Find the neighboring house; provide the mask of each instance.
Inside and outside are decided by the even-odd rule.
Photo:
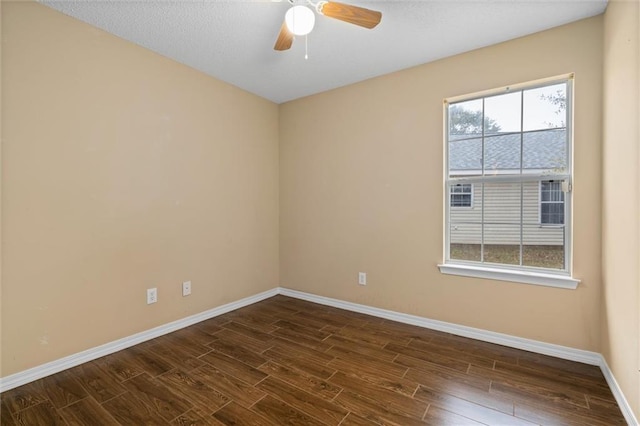
[[[486,202],[484,212],[484,244],[519,244],[521,236],[524,245],[562,245],[564,240],[564,197],[561,180],[532,182],[479,184],[467,183],[459,184],[451,188],[450,199],[450,221],[451,225],[450,242],[454,244],[481,244],[482,202]],[[544,173],[566,169],[566,128],[524,133],[520,141],[521,134],[499,134],[484,137],[485,169],[496,175],[518,172],[522,158],[522,175]],[[449,163],[452,177],[482,175],[482,138],[465,135],[450,138]],[[522,231],[519,224],[521,213],[523,226]]]

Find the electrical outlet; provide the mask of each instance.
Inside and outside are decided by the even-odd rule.
[[[367,277],[366,278],[366,273],[362,272],[359,272],[358,277],[358,284],[362,285],[366,285],[366,281]]]
[[[191,281],[187,281],[182,283],[182,294],[183,296],[187,296],[191,294]]]
[[[147,289],[147,304],[152,304],[157,302],[158,298],[157,292],[157,288],[149,288],[151,289]]]

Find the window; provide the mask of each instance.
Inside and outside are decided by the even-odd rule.
[[[562,190],[562,183],[557,181],[540,181],[540,223],[543,225],[547,225],[564,224],[564,193]]]
[[[450,99],[445,102],[447,129],[445,140],[446,169],[445,262],[439,267],[442,272],[572,288],[576,288],[578,281],[570,277],[570,219],[571,197],[569,192],[571,175],[571,144],[572,76],[504,88],[480,94]]]
[[[472,184],[457,184],[450,187],[450,207],[472,207]]]

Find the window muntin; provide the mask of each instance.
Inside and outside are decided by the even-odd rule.
[[[454,208],[459,207],[472,207],[473,193],[473,188],[472,184],[458,184],[450,187],[450,206]]]
[[[563,182],[570,180],[571,160],[570,155],[571,79],[567,78],[549,83],[525,85],[515,88],[499,90],[484,96],[476,96],[447,103],[446,166],[445,182],[448,194],[453,194],[456,186],[473,184],[474,208],[459,210],[450,200],[447,204],[445,233],[446,241],[445,263],[489,264],[493,267],[530,270],[564,274],[569,274],[569,223],[570,195],[563,192]]]

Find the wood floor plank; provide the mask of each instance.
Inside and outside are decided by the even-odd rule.
[[[2,394],[2,409],[6,408],[10,413],[14,414],[20,411],[40,404],[44,402],[48,401],[47,395],[41,385],[42,381],[38,380],[39,381],[32,382]]]
[[[127,393],[113,398],[101,405],[122,425],[142,425],[155,426],[168,424],[164,418],[160,416],[158,412],[144,403],[134,395]]]
[[[73,375],[67,370],[54,375],[46,377],[41,380],[41,385],[49,401],[57,408],[61,408],[78,401],[88,396],[87,392]]]
[[[519,393],[523,392],[532,393],[556,401],[561,401],[573,404],[587,408],[588,406],[585,395],[584,390],[578,391],[561,383],[559,384],[547,379],[528,374],[510,374],[503,371],[483,368],[475,366],[471,366],[468,373],[473,376],[483,377],[492,381],[492,386],[503,385],[510,388],[517,388]]]
[[[272,335],[294,342],[300,345],[305,346],[312,349],[317,351],[324,352],[332,346],[328,344],[311,336],[308,336],[302,333],[286,328],[279,328],[273,332],[272,331]]]
[[[283,366],[272,361],[269,361],[259,368],[260,370],[269,375],[277,378],[301,389],[319,396],[328,400],[333,399],[341,391],[340,387],[333,385],[328,382],[298,370]]]
[[[529,368],[536,369],[543,368],[561,374],[571,373],[575,376],[584,380],[589,380],[595,382],[601,382],[604,377],[601,370],[596,366],[581,363],[530,352],[523,352],[518,359],[518,365]]]
[[[115,380],[121,383],[122,382],[145,372],[145,371],[135,359],[134,355],[130,351],[124,350],[95,360],[95,363],[99,365],[102,369],[112,376]]]
[[[403,346],[391,343],[385,346],[385,349],[405,356],[406,357],[410,357],[433,364],[459,371],[466,372],[469,367],[469,363],[466,359],[454,358],[448,356],[444,356],[433,351],[423,350],[419,350],[409,346]]]
[[[529,353],[519,349],[511,348],[454,335],[447,333],[441,333],[431,338],[430,345],[439,346],[451,349],[461,353],[471,353],[477,356],[512,364],[517,364],[520,357]]]
[[[242,313],[232,312],[228,314],[231,321],[242,324],[267,334],[279,328],[272,324],[281,318],[267,315],[265,312],[262,312],[262,307],[252,312],[243,307]]]
[[[583,393],[587,392],[594,395],[603,398],[611,397],[611,392],[605,381],[593,381],[591,378],[585,379],[565,371],[557,371],[557,369],[549,369],[542,366],[535,369],[519,365],[509,364],[497,361],[494,368],[498,372],[511,376],[516,377],[550,386],[566,388],[578,392]]]
[[[84,426],[88,425],[97,426],[117,426],[119,424],[106,410],[91,397],[89,397],[72,404],[60,410],[61,415],[65,419],[69,426]]]
[[[346,351],[351,351],[376,358],[386,361],[393,361],[399,353],[386,350],[376,345],[370,344],[363,342],[358,342],[342,336],[331,335],[323,341],[327,343],[340,348]]]
[[[90,425],[248,425],[321,424],[337,426],[388,425],[471,425],[484,424],[510,426],[548,425],[591,426],[625,425],[625,420],[599,368],[414,326],[279,295],[148,341],[0,394],[0,425]]]
[[[488,408],[482,405],[476,404],[461,398],[455,397],[449,394],[432,390],[421,386],[420,392],[417,392],[416,398],[429,404],[431,409],[435,407],[451,412],[455,413],[478,422],[491,425],[495,424],[499,425],[520,426],[535,426],[535,423],[520,419],[502,412]]]
[[[337,371],[329,367],[320,362],[295,351],[285,350],[278,346],[273,347],[262,354],[267,358],[280,364],[289,366],[325,380],[327,379]]]
[[[217,333],[211,334],[202,330],[200,327],[188,327],[181,329],[174,332],[174,336],[180,337],[186,339],[191,342],[204,346],[208,346],[208,344],[218,339],[217,337]]]
[[[408,369],[408,367],[389,361],[381,360],[381,359],[360,353],[353,349],[346,349],[342,347],[335,346],[325,352],[337,358],[327,364],[327,365],[333,368],[340,365],[339,369],[343,368],[348,369],[350,364],[355,369],[364,369],[363,364],[368,369],[372,369],[377,370],[379,374],[394,378],[400,378],[404,376]]]
[[[5,394],[0,394],[0,425],[14,426],[15,422],[5,402]]]
[[[260,426],[266,426],[270,425],[277,426],[281,423],[271,421],[252,410],[243,407],[235,402],[231,402],[213,414],[213,417],[225,425]]]
[[[415,338],[426,342],[430,341],[435,337],[445,335],[446,333],[417,326],[403,323],[386,319],[383,319],[379,328],[389,334],[395,335],[404,339],[404,343],[406,344]],[[394,343],[403,344],[403,342],[396,342]]]
[[[230,357],[224,354],[212,351],[199,358],[202,360],[218,369],[222,370],[231,375],[251,385],[254,385],[263,379],[268,375],[263,372],[250,366],[239,360]]]
[[[17,425],[31,426],[36,425],[59,426],[65,426],[66,422],[62,417],[59,412],[49,401],[46,401],[13,414],[14,423]]]
[[[216,318],[212,319],[203,321],[199,323],[195,323],[193,327],[204,333],[214,336],[218,332],[224,328],[222,327],[231,321],[221,321],[215,322]]]
[[[562,407],[571,411],[577,407],[589,408],[584,394],[581,399],[576,395],[570,394],[564,390],[558,389],[549,389],[544,387],[526,384],[515,380],[492,380],[490,392],[517,401],[530,401],[540,405],[549,405]]]
[[[424,426],[425,423],[419,418],[412,417],[388,404],[384,401],[378,401],[365,397],[359,393],[343,390],[334,401],[339,405],[362,418],[366,419],[371,424],[409,426],[419,425]]]
[[[465,363],[487,368],[492,368],[495,362],[493,358],[491,358],[480,356],[475,353],[468,351],[461,351],[456,348],[446,347],[428,342],[425,342],[418,339],[413,339],[408,345],[408,347],[419,350],[423,352],[461,361]]]
[[[162,374],[175,368],[172,364],[161,356],[148,349],[139,348],[135,346],[129,349],[130,354],[134,357],[136,363],[148,374],[152,377]]]
[[[214,351],[227,356],[255,368],[265,363],[267,359],[255,352],[245,347],[239,345],[237,341],[219,340],[209,344],[209,347],[213,349]]]
[[[590,409],[597,409],[597,411],[602,413],[606,415],[606,413],[615,418],[615,417],[620,415],[620,408],[616,403],[615,399],[606,398],[602,398],[590,395],[587,395],[587,398]]]
[[[275,398],[270,395],[268,395],[256,403],[251,409],[259,414],[275,423],[282,425],[319,426],[323,426],[323,423],[316,419],[300,411],[283,401]]]
[[[330,355],[320,351],[318,351],[308,347],[289,340],[280,338],[276,338],[273,343],[274,343],[273,348],[277,348],[286,351],[294,353],[297,356],[301,354],[309,359],[321,364],[325,364],[329,362],[335,358]]]
[[[341,336],[357,342],[367,343],[381,348],[390,343],[394,343],[400,345],[405,345],[409,343],[411,339],[407,337],[399,336],[395,335],[384,330],[367,329],[359,328],[348,323],[344,327],[340,328],[336,333],[337,336]]]
[[[257,387],[273,396],[285,401],[293,407],[319,420],[324,424],[329,425],[338,425],[349,412],[324,399],[320,398],[273,377],[268,377],[258,384]]]
[[[371,421],[361,417],[357,415],[352,412],[350,412],[344,420],[340,424],[340,426],[369,426],[373,423]]]
[[[554,425],[559,424],[573,426],[582,426],[586,425],[595,426],[604,426],[625,425],[627,424],[622,416],[608,416],[578,408],[574,410],[568,410],[552,406],[538,406],[533,403],[529,403],[518,401],[515,404],[515,416],[543,425]]]
[[[232,331],[239,334],[244,335],[252,339],[263,342],[269,342],[273,340],[273,336],[265,332],[259,330],[250,326],[246,325],[236,321],[232,321],[224,326],[224,329]]]
[[[180,416],[179,416],[171,422],[171,426],[220,426],[224,424],[217,420],[211,415],[203,414],[198,412],[195,408]]]
[[[330,333],[325,332],[318,329],[306,327],[298,322],[295,323],[290,321],[284,320],[280,320],[273,324],[281,328],[287,329],[305,336],[321,341],[325,339],[330,336]]]
[[[155,344],[147,347],[147,351],[154,353],[169,363],[175,368],[179,368],[188,371],[198,368],[205,364],[205,362],[193,356],[183,349],[184,347],[165,340],[164,342]]]
[[[508,415],[514,415],[514,404],[512,400],[492,394],[488,391],[478,389],[474,387],[460,386],[453,383],[450,387],[434,385],[438,392],[449,395],[454,398],[459,398],[490,409],[496,410]],[[431,392],[436,390],[421,384],[414,395],[415,399],[424,399],[422,396],[424,392]]]
[[[231,399],[219,391],[210,387],[203,382],[195,375],[185,371],[179,370],[173,370],[157,377],[157,381],[163,384],[173,392],[188,400],[203,413],[211,414],[218,409],[228,403]]]
[[[71,369],[70,373],[74,375],[82,385],[87,392],[99,403],[104,402],[126,392],[126,389],[119,384],[115,379],[101,368],[98,363],[85,363]]]
[[[479,426],[484,424],[455,413],[436,407],[430,407],[424,418],[426,424],[444,426]],[[506,425],[511,425],[507,423]]]
[[[331,333],[331,332],[325,329],[329,324],[324,320],[317,318],[312,314],[302,311],[283,318],[287,321],[299,324],[311,329],[318,330]]]
[[[195,370],[191,371],[191,375],[206,384],[213,389],[217,390],[230,399],[248,408],[260,399],[264,397],[265,393],[259,389],[245,382],[210,365],[206,365]]]
[[[342,388],[361,395],[370,399],[378,401],[384,401],[384,403],[394,407],[396,410],[418,419],[422,417],[429,403],[427,403],[399,393],[373,385],[371,382],[365,381],[351,375],[344,374],[343,372],[338,372],[328,381]]]
[[[343,374],[352,377],[354,377],[365,382],[370,386],[374,386],[381,389],[385,389],[409,397],[413,397],[419,386],[419,383],[406,379],[397,377],[387,378],[388,377],[376,373],[370,370],[360,369],[343,369],[338,372],[334,373],[333,377],[337,374]]]
[[[172,389],[162,385],[147,375],[143,374],[135,377],[123,383],[123,386],[127,388],[131,394],[135,394],[138,399],[154,410],[168,422],[193,408],[194,404],[182,397]]]
[[[172,334],[165,335],[158,338],[158,341],[163,344],[168,341],[170,344],[177,345],[184,352],[188,354],[193,357],[197,358],[206,353],[210,351],[209,347],[190,340],[189,338],[184,336],[171,333]]]

